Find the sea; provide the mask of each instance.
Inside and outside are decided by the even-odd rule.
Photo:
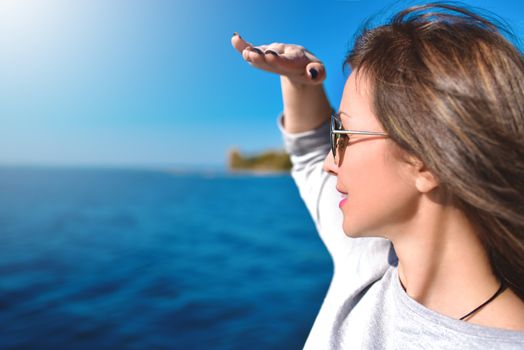
[[[302,349],[328,288],[333,269],[331,260],[289,174],[237,174],[224,171],[178,171],[116,168],[0,166],[0,349]]]

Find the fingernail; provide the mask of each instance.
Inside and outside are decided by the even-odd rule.
[[[312,68],[309,71],[311,75],[312,79],[316,79],[316,78],[318,75],[318,73],[316,69]]]
[[[271,50],[267,50],[263,53],[267,54],[271,54],[275,56],[277,56],[279,55],[275,52]]]
[[[258,54],[263,55],[263,53],[260,49],[253,47],[252,46],[252,50],[253,50],[258,53]]]
[[[237,36],[238,34],[239,33],[235,32],[234,31],[233,36]]]

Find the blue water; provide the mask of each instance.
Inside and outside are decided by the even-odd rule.
[[[332,266],[292,180],[288,175],[259,177],[222,174],[171,174],[166,172],[110,169],[24,168],[0,168],[0,349],[301,349],[328,287]]]

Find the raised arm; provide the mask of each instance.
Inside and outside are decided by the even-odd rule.
[[[321,238],[333,257],[344,255],[347,241],[341,228],[341,215],[337,206],[340,196],[336,190],[336,178],[323,170],[323,162],[329,151],[329,120],[331,108],[323,88],[322,83],[326,76],[325,68],[321,61],[302,46],[291,44],[274,43],[269,45],[254,46],[235,34],[231,40],[234,47],[251,66],[280,75],[283,100],[283,117],[278,124],[283,134],[286,150],[289,154],[293,165],[291,173],[303,200],[314,221]]]

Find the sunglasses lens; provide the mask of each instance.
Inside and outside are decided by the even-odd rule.
[[[331,133],[331,150],[334,157],[336,156],[336,149],[337,141],[336,137],[337,135],[333,133]]]
[[[341,159],[343,157],[346,147],[348,143],[348,135],[344,134],[336,134],[332,132],[331,135],[331,146],[335,162],[338,167]],[[332,121],[331,130],[342,130],[342,125],[340,121],[334,116],[332,116]]]
[[[335,141],[336,147],[336,152],[335,161],[337,165],[338,166],[343,158],[348,144],[348,135],[342,134],[344,135],[338,134]]]
[[[341,130],[341,123],[339,122],[337,117],[333,114],[332,113],[331,120],[331,134],[330,132],[331,140],[331,146],[334,157],[336,153],[337,142],[339,135],[340,134],[336,134],[332,131]]]

